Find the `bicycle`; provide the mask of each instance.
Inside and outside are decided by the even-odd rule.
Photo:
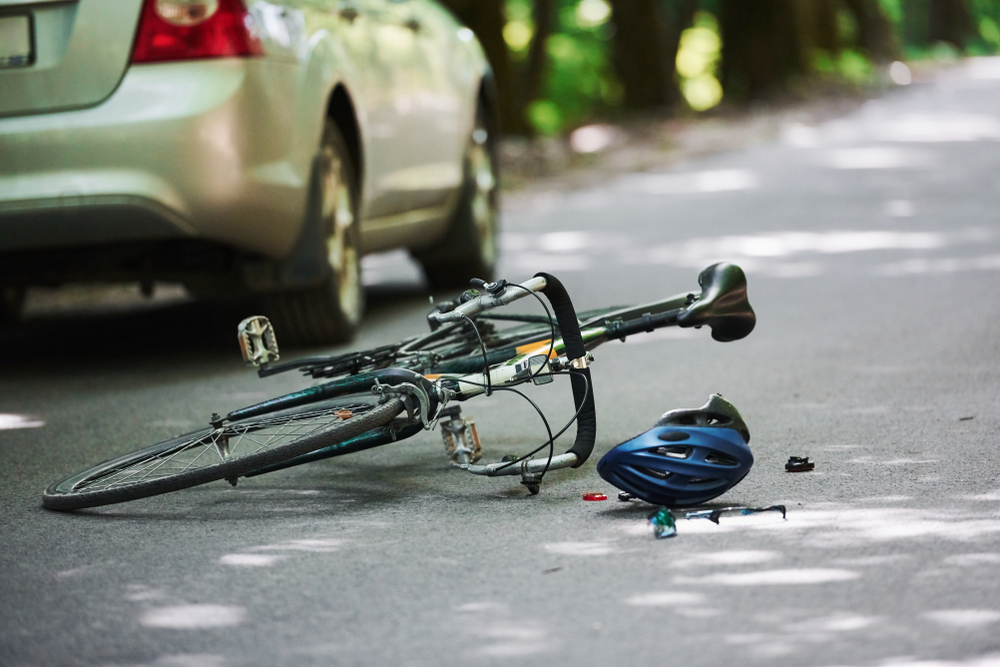
[[[152,496],[222,479],[235,486],[239,479],[406,439],[438,425],[452,463],[478,476],[518,475],[531,494],[538,494],[543,476],[550,470],[581,466],[592,453],[596,437],[596,417],[590,365],[593,349],[604,343],[665,327],[710,327],[713,339],[724,342],[741,339],[752,331],[757,319],[747,297],[746,277],[740,266],[719,262],[699,274],[700,293],[686,293],[641,306],[605,308],[577,314],[565,287],[552,275],[541,273],[523,283],[481,282],[454,301],[438,304],[427,317],[431,331],[394,344],[342,355],[311,357],[280,363],[276,335],[266,317],[249,317],[240,324],[238,335],[245,361],[263,377],[294,370],[323,383],[210,418],[209,426],[91,466],[45,489],[42,505],[52,510],[75,510]],[[547,384],[560,375],[570,376],[575,411],[572,419],[555,434],[538,407],[549,438],[524,456],[478,465],[482,450],[474,425],[462,417],[458,403],[500,391],[516,391],[522,383]],[[531,295],[543,305],[546,315],[521,315],[493,311]],[[564,454],[555,454],[553,443],[576,422],[575,442]],[[551,313],[538,294],[546,295],[552,307]],[[535,458],[546,447],[548,455]]]

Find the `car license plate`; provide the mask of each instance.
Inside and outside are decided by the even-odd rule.
[[[33,60],[33,54],[31,32],[31,21],[29,15],[17,15],[13,16],[0,16],[0,67],[20,67],[30,65]]]

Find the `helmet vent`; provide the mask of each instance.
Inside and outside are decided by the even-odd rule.
[[[652,451],[652,453],[674,459],[686,459],[690,457],[692,453],[692,448],[688,446],[676,445],[668,446],[659,447]]]
[[[730,417],[719,413],[709,413],[705,415],[706,421],[706,425],[711,426],[724,426],[729,424],[733,421]]]
[[[636,469],[643,474],[662,480],[666,480],[673,475],[673,473],[654,469],[642,466],[636,466]]]
[[[705,457],[705,461],[710,464],[724,466],[734,467],[739,465],[739,462],[735,459],[722,453],[712,452]]]

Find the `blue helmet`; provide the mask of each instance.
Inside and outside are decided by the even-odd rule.
[[[601,477],[618,488],[650,503],[675,507],[698,505],[717,497],[741,481],[749,471],[753,462],[753,456],[748,446],[750,435],[745,423],[734,406],[716,393],[702,408],[669,411],[649,430],[613,448],[596,465]]]

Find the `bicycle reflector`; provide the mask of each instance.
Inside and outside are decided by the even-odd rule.
[[[252,18],[242,0],[145,0],[141,14],[132,59],[132,63],[147,63],[212,58],[252,56],[263,55],[263,47],[257,35]]]

